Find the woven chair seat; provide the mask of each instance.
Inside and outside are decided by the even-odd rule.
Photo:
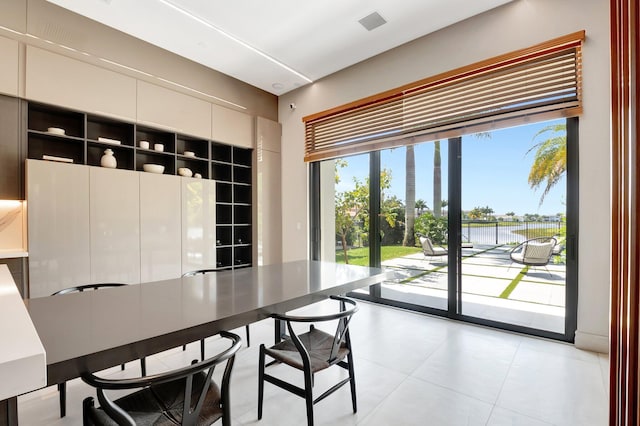
[[[337,352],[336,357],[332,360],[328,362],[334,340],[334,336],[315,328],[310,331],[299,335],[298,336],[309,353],[312,372],[317,372],[327,368],[345,359],[349,353],[349,350],[343,342]],[[275,359],[292,367],[303,370],[303,363],[299,352],[292,341],[293,340],[287,339],[269,348],[265,348],[265,353]]]
[[[175,381],[151,386],[123,397],[114,402],[128,413],[139,426],[165,426],[181,424],[184,399],[185,379]],[[218,386],[212,381],[207,392],[203,406],[196,424],[200,426],[210,425],[222,417],[223,413],[220,402],[221,394]],[[113,420],[101,409],[92,407],[88,412],[90,421],[97,425],[117,426],[117,423]],[[191,408],[194,408],[206,378],[204,372],[194,375],[191,396]]]

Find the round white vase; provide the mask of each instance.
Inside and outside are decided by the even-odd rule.
[[[111,168],[116,168],[117,166],[117,161],[113,154],[113,151],[110,149],[105,149],[104,154],[101,158],[101,162],[100,163],[102,167]]]

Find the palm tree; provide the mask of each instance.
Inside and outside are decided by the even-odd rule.
[[[558,183],[566,172],[567,161],[566,156],[567,145],[566,140],[566,123],[561,123],[547,126],[536,133],[533,138],[534,141],[539,136],[543,134],[550,134],[548,138],[536,144],[526,152],[527,154],[535,149],[535,155],[528,179],[531,188],[537,189],[544,184],[544,189],[540,199],[540,206],[543,202],[545,197],[554,185]]]
[[[403,239],[403,246],[415,246],[415,240],[414,232],[415,214],[415,159],[414,146],[409,144],[406,148],[406,162],[405,166],[406,174],[405,197],[405,231]]]
[[[440,143],[439,139],[438,141],[434,141],[434,158],[433,181],[434,186],[433,197],[433,211],[435,219],[441,217],[442,207],[441,184],[441,166]]]
[[[428,207],[425,201],[421,199],[419,199],[415,201],[415,207],[417,210],[417,212],[418,216],[422,215],[427,208],[428,210]]]

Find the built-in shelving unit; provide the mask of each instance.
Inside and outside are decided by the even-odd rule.
[[[252,257],[251,189],[251,150],[234,147],[228,145],[212,142],[211,147],[211,160],[212,178],[216,180],[217,261],[219,267],[225,267],[231,265],[235,267],[250,266]]]
[[[189,168],[194,174],[199,174],[202,178],[216,181],[216,262],[218,268],[233,268],[250,266],[252,262],[252,150],[232,146],[217,142],[100,116],[38,103],[29,103],[27,123],[27,157],[31,159],[47,159],[99,167],[101,158],[107,148],[113,151],[119,169],[142,171],[145,163],[164,165],[164,174],[177,175],[180,168]],[[141,142],[148,142],[148,148],[141,147]]]

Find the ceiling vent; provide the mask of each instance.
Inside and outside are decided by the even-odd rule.
[[[371,31],[376,28],[388,22],[377,12],[373,12],[365,17],[358,21],[363,27],[369,31]]]

